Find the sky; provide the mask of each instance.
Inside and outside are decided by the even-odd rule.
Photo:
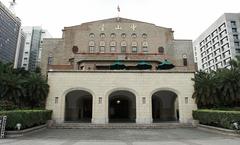
[[[117,10],[118,4],[120,8],[120,17],[137,20],[145,22],[152,23],[156,25],[173,29],[175,39],[195,39],[219,17],[224,13],[240,13],[240,0],[16,0],[17,4],[15,8],[16,14],[22,21],[22,26],[41,26],[49,31],[52,36],[58,38],[62,37],[62,30],[64,27],[76,25],[86,22],[116,17],[118,15]],[[8,7],[11,0],[0,0],[2,2]]]

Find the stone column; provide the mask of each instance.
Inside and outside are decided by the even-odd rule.
[[[139,124],[148,124],[152,123],[152,110],[151,106],[152,102],[151,101],[151,97],[142,96],[138,96],[137,98],[136,96],[136,123]]]
[[[106,105],[107,101],[106,98],[103,97],[103,95],[96,95],[96,97],[94,97],[93,102],[92,123],[95,124],[104,124],[108,123],[108,118],[106,117],[107,115],[106,116],[107,112],[105,111],[109,110],[105,107],[107,107],[107,103]]]

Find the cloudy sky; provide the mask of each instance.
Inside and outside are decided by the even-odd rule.
[[[117,7],[119,4],[121,10],[120,15],[121,17],[143,21],[156,24],[156,25],[160,26],[173,28],[175,32],[175,38],[180,39],[194,39],[221,15],[224,13],[240,13],[240,0],[16,0],[17,4],[15,9],[16,9],[17,16],[21,18],[23,26],[41,26],[49,31],[53,37],[61,37],[63,27],[66,26],[78,25],[85,22],[109,18],[117,16]],[[0,0],[2,2],[7,6],[9,6],[9,0]]]

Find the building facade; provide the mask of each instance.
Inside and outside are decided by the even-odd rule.
[[[23,55],[22,60],[22,67],[23,67],[27,70],[28,70],[32,71],[36,69],[37,66],[39,66],[39,61],[40,61],[39,57],[41,54],[42,45],[43,41],[43,38],[51,38],[51,36],[48,32],[48,31],[43,29],[40,27],[36,26],[36,27],[29,26],[27,27],[23,27],[23,32],[25,33],[26,37],[25,42]]]
[[[147,124],[164,121],[178,121],[182,123],[190,123],[192,120],[192,110],[197,108],[191,96],[193,92],[193,83],[190,79],[194,77],[195,67],[193,57],[192,40],[175,40],[173,36],[173,30],[170,28],[160,27],[150,23],[132,20],[118,17],[114,18],[85,23],[75,26],[63,28],[63,38],[58,38],[44,39],[41,57],[41,66],[43,73],[47,75],[50,86],[50,92],[47,101],[47,109],[53,110],[53,118],[57,123],[72,122],[90,122],[98,124],[102,124],[114,122],[133,122],[143,124]]]
[[[0,61],[4,63],[15,63],[15,57],[19,55],[17,53],[19,48],[19,47],[20,31],[21,24],[20,19],[13,14],[0,2]]]
[[[198,68],[199,70],[203,70],[208,72],[212,70],[216,70],[218,68],[230,68],[229,63],[228,65],[229,60],[234,59],[235,56],[240,54],[240,43],[239,39],[240,31],[240,13],[225,13],[219,18],[206,30],[195,40],[193,44],[194,48],[195,61],[197,62]]]
[[[22,63],[23,55],[25,44],[26,37],[24,32],[21,30],[21,37],[19,51],[18,60],[17,64],[17,68],[21,68],[22,67]]]

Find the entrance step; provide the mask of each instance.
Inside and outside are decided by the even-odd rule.
[[[193,127],[192,124],[174,123],[160,123],[144,124],[126,123],[118,123],[100,124],[82,123],[63,123],[59,124],[56,124],[51,127],[51,128],[62,129],[91,129],[89,128],[98,129],[162,129],[179,128],[186,128]]]

